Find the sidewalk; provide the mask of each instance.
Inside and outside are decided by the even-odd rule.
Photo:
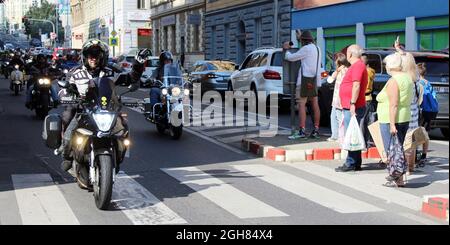
[[[297,162],[323,160],[338,160],[345,159],[347,155],[347,151],[342,151],[339,142],[328,142],[327,140],[329,136],[322,134],[320,139],[306,139],[290,140],[286,134],[279,134],[274,137],[262,137],[244,138],[241,142],[241,146],[243,150],[272,161],[283,162]],[[371,148],[362,152],[363,159],[372,159],[381,160],[376,148]]]

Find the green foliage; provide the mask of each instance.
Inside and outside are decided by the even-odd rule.
[[[27,19],[41,19],[51,21],[56,25],[56,5],[46,2],[48,1],[43,1],[40,7],[35,6],[30,8],[26,15]],[[53,32],[53,28],[51,24],[47,22],[35,21],[28,21],[28,23],[25,23],[25,31],[27,35],[31,35],[31,38],[36,38],[40,39],[39,32],[40,28],[42,34]],[[64,29],[60,20],[58,20],[58,40],[64,40]]]

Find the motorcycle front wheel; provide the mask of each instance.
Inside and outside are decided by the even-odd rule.
[[[112,163],[113,165],[112,159],[110,155],[99,155],[98,158],[96,173],[96,180],[94,184],[94,193],[95,203],[98,209],[103,210],[107,210],[110,204],[112,194],[113,180],[113,168]]]
[[[177,140],[181,138],[183,131],[183,127],[181,126],[177,127],[171,126],[170,131],[170,135],[173,140]]]
[[[45,94],[42,94],[41,97],[41,108],[36,108],[36,116],[41,119],[46,119],[44,118],[48,115],[49,107],[49,95]]]

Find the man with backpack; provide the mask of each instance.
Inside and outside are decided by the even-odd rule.
[[[436,119],[437,115],[439,111],[439,105],[437,99],[436,93],[433,88],[431,84],[425,77],[427,71],[425,62],[418,65],[420,76],[420,83],[423,87],[423,101],[421,105],[422,115],[421,125],[428,131],[432,130],[431,129],[431,121]]]

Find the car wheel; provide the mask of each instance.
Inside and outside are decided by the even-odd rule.
[[[444,136],[444,137],[448,139],[450,137],[449,134],[449,128],[441,128],[441,132]]]

